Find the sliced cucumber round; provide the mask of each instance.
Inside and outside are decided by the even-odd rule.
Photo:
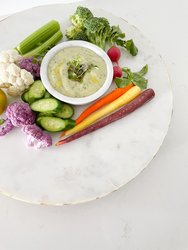
[[[49,113],[55,113],[59,112],[59,109],[60,111],[62,107],[62,103],[59,101],[53,98],[47,98],[45,99],[41,99],[32,103],[31,106],[30,106],[33,111]]]
[[[71,119],[66,119],[64,120],[66,124],[66,128],[64,129],[68,130],[73,128],[73,126],[74,128],[76,124],[75,120]]]
[[[73,116],[74,112],[74,110],[72,106],[68,104],[64,103],[63,102],[61,110],[54,114],[56,115],[54,116],[65,119],[70,118]]]
[[[48,98],[52,97],[50,93],[47,91],[46,90],[43,98]]]
[[[54,116],[54,113],[48,112],[40,112],[42,113],[38,113],[37,117],[45,117],[43,116],[47,117],[46,116],[50,117]]]
[[[47,131],[52,132],[58,132],[64,130],[66,126],[66,122],[63,119],[55,117],[39,117],[39,123],[41,127]]]
[[[21,96],[21,98],[23,101],[28,103],[29,101],[29,95],[27,94],[29,94],[27,90],[26,92],[24,92]]]
[[[34,82],[30,88],[28,93],[28,97],[30,102],[31,103],[39,99],[43,98],[44,95],[46,91],[41,81],[39,80],[38,80]]]

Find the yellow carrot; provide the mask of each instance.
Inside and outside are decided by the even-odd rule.
[[[101,109],[97,111],[93,114],[77,125],[72,129],[66,131],[65,134],[66,135],[70,135],[80,131],[91,125],[93,123],[105,116],[111,113],[131,101],[141,93],[141,89],[137,86],[135,86],[133,87],[121,96],[112,102]]]

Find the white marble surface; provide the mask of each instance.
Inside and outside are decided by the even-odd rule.
[[[34,249],[65,249],[69,250],[78,249],[102,249],[119,250],[123,249],[134,250],[188,250],[188,244],[187,234],[188,228],[188,208],[187,191],[188,187],[187,176],[188,172],[187,159],[188,136],[187,131],[188,121],[186,111],[188,92],[187,81],[185,73],[187,69],[188,55],[187,43],[188,39],[185,27],[188,21],[187,14],[187,1],[160,1],[156,2],[144,0],[142,2],[134,0],[130,2],[119,1],[118,14],[124,17],[141,29],[154,43],[157,48],[165,58],[169,70],[173,81],[174,97],[174,114],[169,132],[159,153],[145,171],[130,183],[118,191],[100,200],[78,206],[57,208],[41,206],[35,206],[9,199],[3,196],[0,197],[0,218],[1,250]],[[98,5],[114,13],[116,3],[107,1],[97,2]]]
[[[148,164],[156,154],[160,147],[168,130],[172,112],[172,90],[168,73],[163,61],[156,51],[152,46],[151,42],[136,28],[123,20],[123,19],[110,14],[104,10],[93,9],[93,13],[97,16],[105,16],[114,25],[119,25],[126,34],[128,39],[133,38],[139,49],[138,55],[133,57],[122,49],[121,56],[120,65],[129,67],[136,71],[141,69],[145,64],[149,64],[149,71],[147,75],[148,81],[148,86],[154,89],[156,98],[127,117],[102,129],[84,137],[72,143],[59,147],[53,147],[40,151],[29,149],[24,146],[24,135],[17,129],[5,137],[1,138],[0,143],[1,154],[0,181],[0,192],[20,200],[40,204],[49,204],[53,205],[72,204],[76,204],[96,199],[104,196],[118,189],[137,176]],[[4,36],[0,37],[1,49],[8,49],[13,47],[36,27],[36,25],[41,25],[51,19],[57,19],[61,24],[61,29],[65,34],[65,30],[69,25],[69,17],[75,10],[75,4],[57,4],[49,6],[48,5],[28,10],[12,16],[6,19],[0,23],[0,33],[4,32]],[[75,118],[84,110],[83,105],[75,107]],[[10,161],[9,154],[14,154],[17,156],[14,162]],[[53,136],[53,142],[57,142],[57,136]],[[92,8],[95,7],[90,3],[86,3]],[[110,89],[114,89],[114,84],[112,84]],[[25,20],[24,25],[20,24]],[[17,147],[12,147],[12,145],[17,145]],[[19,29],[19,35],[16,34]]]

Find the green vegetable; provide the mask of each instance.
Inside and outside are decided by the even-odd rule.
[[[16,48],[21,55],[25,54],[29,52],[42,44],[51,37],[58,31],[60,30],[60,26],[58,22],[54,20],[52,20],[37,30],[22,41]]]
[[[87,8],[86,7],[78,6],[75,13],[70,17],[70,19],[73,25],[77,27],[84,27],[84,22],[92,17],[93,17],[93,15],[91,11]]]
[[[127,49],[130,53],[131,55],[136,56],[138,52],[138,49],[135,45],[132,39],[130,40],[125,41],[120,39],[117,39],[116,42],[116,44]]]
[[[38,112],[37,118],[47,116],[54,116],[56,114],[49,112],[40,112],[39,114]]]
[[[29,103],[29,95],[28,97],[29,91],[28,90],[22,94],[21,97],[21,98],[24,102]]]
[[[97,17],[93,17],[85,21],[85,25],[87,37],[88,37],[90,42],[95,44],[103,49],[105,49],[106,42],[108,39],[110,31],[110,27],[109,23],[107,19],[103,17],[99,18]]]
[[[31,103],[37,100],[42,98],[44,95],[46,91],[44,87],[44,86],[40,80],[38,80],[34,82],[30,88],[28,92],[28,101]]]
[[[76,59],[70,62],[68,62],[68,78],[71,80],[82,82],[84,76],[86,72],[90,71],[92,68],[96,67],[96,66],[92,64],[80,63],[82,62],[78,59]]]
[[[57,32],[42,44],[31,51],[30,51],[22,56],[25,57],[37,57],[44,56],[45,52],[46,54],[48,50],[55,45],[62,39],[63,35],[61,31],[57,31]]]
[[[42,118],[42,116],[38,117],[37,116],[36,123],[39,127],[40,126],[41,126],[40,122]]]
[[[67,122],[66,123],[63,119],[55,117],[41,117],[39,121],[38,121],[41,127],[47,131],[52,132],[56,132],[64,130],[66,126]]]
[[[125,33],[122,32],[119,26],[111,26],[108,38],[108,44],[109,42],[110,46],[113,46],[117,41],[119,39],[125,38]]]
[[[106,44],[109,42],[110,46],[118,45],[122,47],[123,47],[129,51],[131,55],[135,56],[138,52],[138,50],[134,43],[132,39],[130,40],[123,40],[125,37],[125,33],[122,32],[119,26],[110,26],[110,25],[107,19],[103,17],[94,17],[90,10],[86,8],[82,7],[79,6],[76,10],[76,12],[72,15],[70,19],[72,23],[72,27],[71,25],[66,31],[66,35],[69,40],[83,40],[88,41],[94,44],[95,44],[103,49],[105,49]]]
[[[76,124],[75,120],[71,119],[70,119],[63,120],[66,122],[66,126],[65,129],[68,130],[73,128],[73,126],[74,128]]]
[[[62,103],[56,99],[52,98],[47,98],[45,99],[41,99],[32,103],[31,106],[30,106],[33,111],[42,112],[55,113],[59,111],[60,109],[61,111]]]
[[[78,6],[75,13],[70,17],[70,19],[73,25],[69,27],[66,31],[66,37],[70,40],[80,40],[89,41],[88,37],[87,36],[85,31],[84,22],[92,17],[93,17],[93,15],[89,9],[81,6]]]
[[[64,103],[63,103],[60,111],[54,114],[55,116],[61,118],[65,119],[70,118],[73,116],[74,112],[74,110],[72,106],[68,104]]]
[[[147,87],[148,80],[143,77],[148,71],[148,65],[145,65],[140,71],[136,72],[130,72],[132,71],[128,68],[122,68],[123,74],[121,78],[115,78],[114,80],[117,86],[121,88],[122,88],[130,84],[131,83],[133,83],[142,89],[146,89]]]
[[[46,91],[44,95],[44,98],[48,98],[52,97],[50,93],[47,91]]]
[[[69,27],[66,31],[66,35],[67,39],[72,40],[78,40],[89,41],[89,40],[86,34],[85,29],[86,28],[74,27],[76,26],[73,26]]]

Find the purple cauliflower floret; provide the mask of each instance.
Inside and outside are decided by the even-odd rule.
[[[1,120],[0,125],[0,136],[3,136],[9,133],[14,127],[10,120],[8,119],[4,119],[6,120]]]
[[[19,127],[26,125],[30,125],[34,123],[36,118],[36,116],[34,112],[31,109],[29,105],[29,104],[21,102],[15,102],[11,104],[7,107],[6,112],[7,113],[5,113],[8,119],[10,119],[11,122],[14,126]]]
[[[32,57],[28,58],[22,58],[19,62],[19,67],[22,69],[24,69],[31,73],[35,79],[40,77],[40,61]]]
[[[37,149],[42,148],[44,148],[52,146],[52,138],[49,134],[45,133],[43,133],[43,135],[40,139],[40,140],[37,144],[35,148]]]
[[[25,126],[22,127],[22,131],[28,135],[30,135],[36,139],[37,139],[37,140],[41,138],[43,134],[43,132],[39,127],[34,124],[33,125],[29,125]]]
[[[28,125],[23,127],[22,130],[27,136],[27,145],[30,147],[35,147],[33,148],[38,149],[48,147],[52,145],[52,137],[48,134],[43,132],[39,127],[34,124],[32,125]]]

